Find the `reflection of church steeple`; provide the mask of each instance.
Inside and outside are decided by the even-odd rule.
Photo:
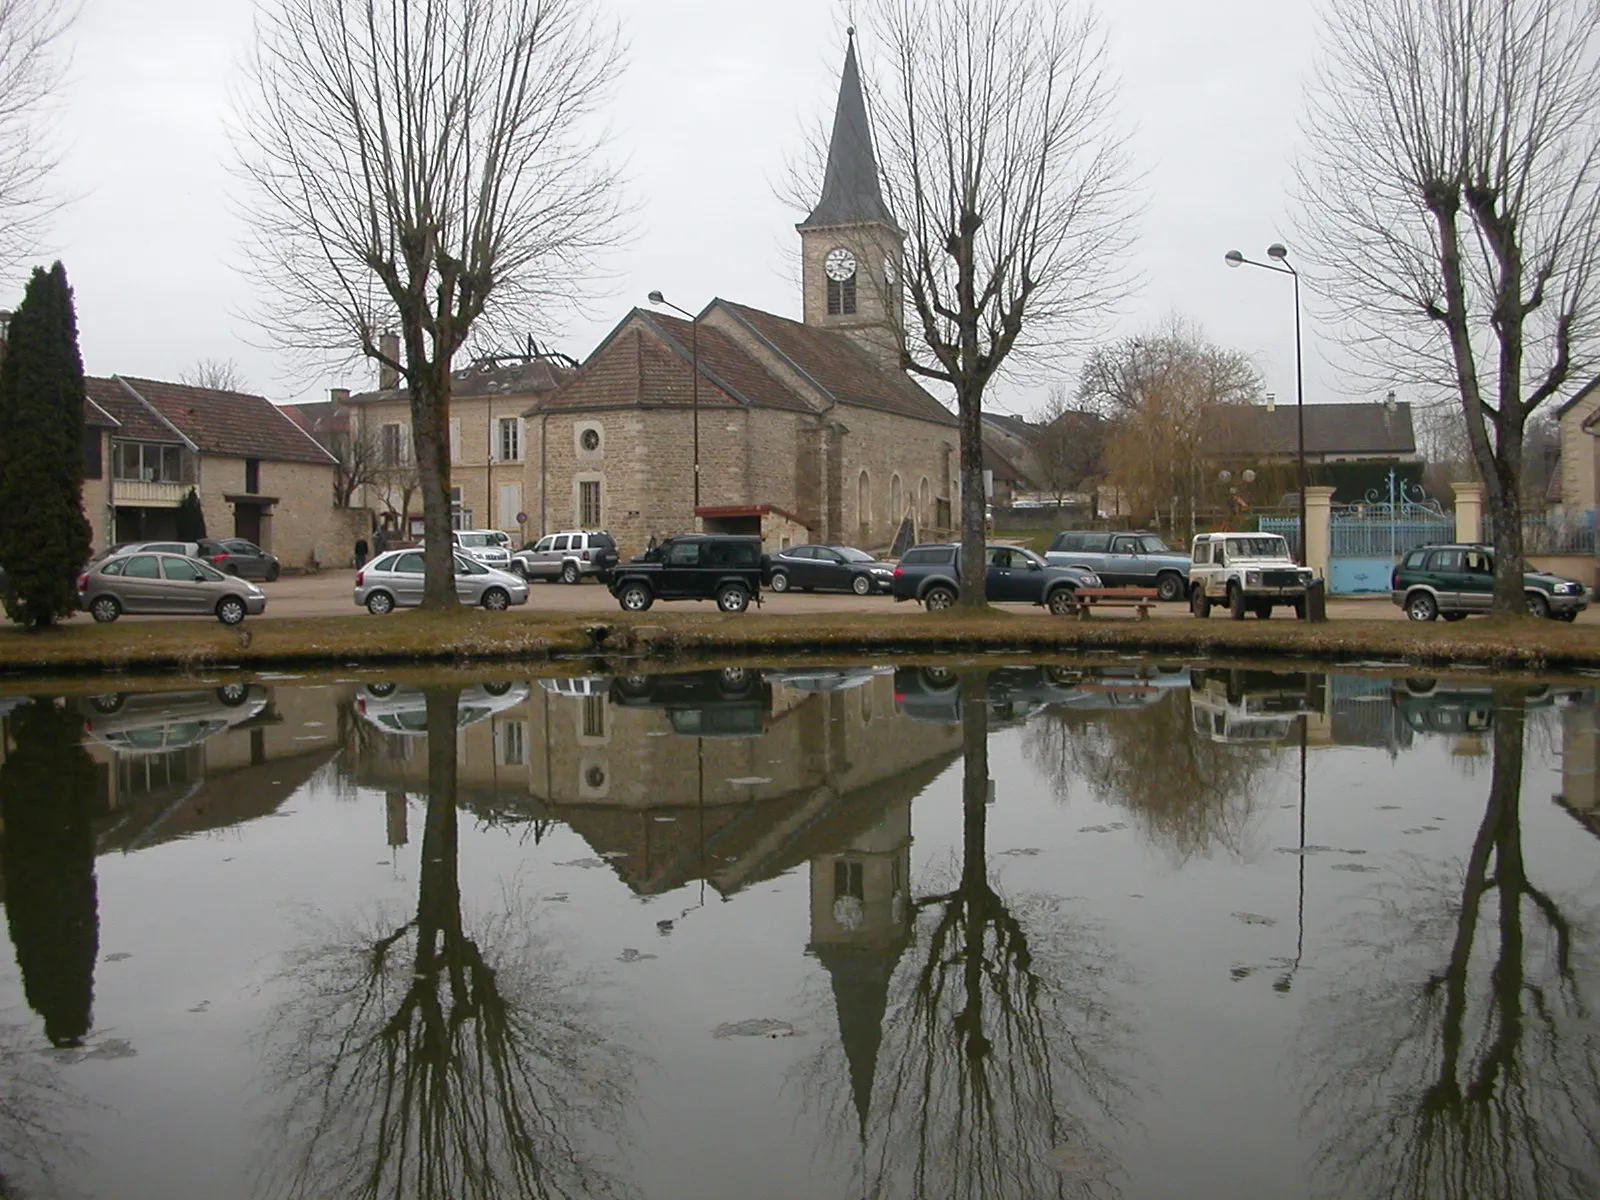
[[[830,976],[841,1041],[846,1055],[860,1134],[865,1137],[890,982],[909,937],[910,912],[905,891],[909,874],[910,802],[907,797],[888,808],[878,822],[836,853],[819,855],[811,860],[811,949]]]

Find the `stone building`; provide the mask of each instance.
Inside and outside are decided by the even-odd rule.
[[[113,375],[87,378],[84,509],[96,548],[122,541],[175,538],[177,510],[191,489],[198,495],[210,537],[244,537],[278,556],[286,570],[347,563],[355,537],[366,533],[366,513],[339,509],[334,502],[335,458],[265,397]]]
[[[631,554],[651,537],[692,530],[761,533],[771,550],[811,539],[885,548],[908,517],[918,538],[944,534],[958,508],[958,427],[953,415],[900,369],[901,263],[904,236],[884,203],[853,44],[845,61],[825,178],[817,205],[797,227],[802,249],[801,321],[716,298],[690,321],[638,309],[629,312],[574,372],[538,361],[459,372],[452,407],[452,480],[459,526],[501,527],[520,542],[566,528],[607,528]],[[365,436],[384,438],[385,458],[403,469],[412,456],[405,395],[391,387],[349,398]],[[408,533],[421,505],[395,504],[395,489],[367,488],[369,507],[404,512]]]

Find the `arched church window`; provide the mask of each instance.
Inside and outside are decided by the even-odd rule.
[[[869,480],[868,474],[864,469],[859,476],[857,505],[859,542],[864,545],[870,543],[871,525],[871,514]]]
[[[900,523],[905,517],[903,490],[902,482],[898,474],[894,474],[891,479],[890,498],[890,513],[891,519],[897,529]]]

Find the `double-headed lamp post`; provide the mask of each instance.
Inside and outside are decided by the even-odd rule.
[[[691,375],[693,486],[693,501],[694,517],[698,520],[698,511],[701,506],[699,441],[698,364],[698,323],[694,315],[667,300],[661,291],[655,290],[648,293],[648,301],[654,305],[671,309],[689,320],[691,327]]]
[[[1297,469],[1298,491],[1299,557],[1301,565],[1305,565],[1307,545],[1306,473],[1304,422],[1304,404],[1301,313],[1298,272],[1288,261],[1288,250],[1282,243],[1275,243],[1267,248],[1268,263],[1248,259],[1239,250],[1230,250],[1224,257],[1229,267],[1249,265],[1288,275],[1294,279],[1297,404]]]

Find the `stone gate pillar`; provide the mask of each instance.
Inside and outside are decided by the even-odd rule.
[[[1478,543],[1483,541],[1482,508],[1483,485],[1479,482],[1458,482],[1451,485],[1455,496],[1456,541],[1463,543]]]
[[[1308,486],[1305,492],[1306,514],[1305,547],[1305,565],[1311,568],[1318,577],[1324,580],[1329,578],[1331,543],[1331,504],[1335,488],[1324,486]]]

